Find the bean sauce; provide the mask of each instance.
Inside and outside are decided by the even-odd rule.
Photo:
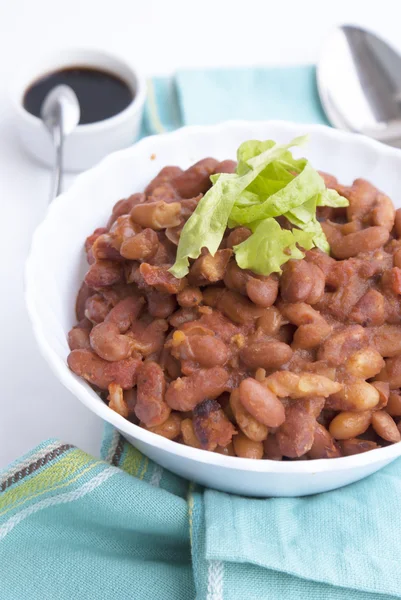
[[[128,84],[117,76],[104,70],[80,66],[75,66],[62,69],[49,73],[32,83],[25,92],[23,103],[25,109],[35,116],[40,117],[41,108],[46,95],[55,87],[62,84],[70,86],[76,94],[80,105],[81,114],[79,123],[83,125],[105,120],[118,114],[128,107],[134,97],[134,93]]]

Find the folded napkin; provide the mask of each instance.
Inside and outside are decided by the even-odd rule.
[[[172,130],[183,125],[205,125],[233,119],[262,120],[277,119],[308,123],[328,124],[319,100],[314,65],[284,68],[245,68],[180,71],[173,78],[157,78],[148,82],[148,101],[146,107],[142,136]]]
[[[401,465],[398,461],[365,480],[334,492],[302,498],[247,499],[200,488],[153,464],[107,425],[100,461],[65,443],[48,441],[0,473],[0,600],[121,600],[341,600],[388,600],[401,597],[401,546],[398,542],[398,524],[401,518]],[[142,134],[164,131],[186,124],[211,123],[233,118],[267,119],[272,118],[325,123],[317,98],[313,67],[301,67],[296,69],[259,69],[178,73],[176,79],[160,78],[149,82],[149,96]]]
[[[53,440],[43,444],[0,474],[0,598],[6,600],[109,600],[262,600],[388,600],[401,597],[401,546],[398,542],[398,524],[401,517],[401,463],[396,462],[369,478],[340,490],[310,497],[298,498],[247,499],[200,488],[166,471],[145,457],[107,425],[100,461],[73,447]]]

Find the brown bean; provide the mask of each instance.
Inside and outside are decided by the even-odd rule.
[[[157,251],[159,243],[157,234],[153,229],[147,228],[139,233],[129,238],[123,242],[120,248],[121,257],[131,260],[146,260],[155,255]]]
[[[398,392],[391,392],[389,396],[388,402],[386,406],[386,412],[392,416],[399,417],[401,416],[401,394]]]
[[[377,290],[369,289],[355,305],[349,316],[350,319],[364,326],[375,326],[382,325],[385,319],[385,303],[384,296]]]
[[[278,333],[283,322],[282,316],[280,312],[277,308],[272,306],[266,309],[258,319],[257,322],[257,329],[261,330],[265,334],[270,336],[274,336]]]
[[[262,277],[258,278],[254,277],[250,277],[246,283],[246,292],[250,300],[257,305],[266,308],[273,305],[277,298],[279,285],[278,283],[278,279],[275,275],[271,275],[268,277]]]
[[[228,380],[228,373],[223,367],[214,367],[210,369],[200,369],[189,376],[177,379],[171,382],[166,393],[166,401],[171,408],[182,411],[194,410],[195,406],[207,398],[215,398],[225,391]]]
[[[283,398],[288,397],[296,399],[306,398],[310,396],[318,396],[327,397],[341,390],[343,386],[339,383],[331,380],[324,376],[311,373],[293,373],[289,371],[277,371],[266,378],[264,385],[272,391],[276,395]]]
[[[90,343],[91,347],[96,353],[99,356],[105,360],[110,361],[120,361],[129,357],[133,350],[132,340],[126,335],[120,334],[118,326],[116,324],[108,322],[104,322],[94,326],[90,333]]]
[[[284,265],[282,274],[280,278],[280,288],[281,296],[284,302],[293,303],[305,301],[308,297],[312,290],[314,273],[311,272],[309,263],[304,260],[290,260]]]
[[[247,367],[254,369],[261,367],[268,370],[271,369],[277,369],[291,359],[292,353],[291,347],[284,343],[273,340],[268,341],[257,341],[250,344],[241,349],[240,354],[241,359]]]
[[[140,366],[137,373],[137,402],[135,408],[135,413],[139,420],[143,422],[148,427],[153,427],[161,424],[166,421],[170,414],[171,410],[164,400],[166,384],[163,372],[160,366],[156,363],[152,361],[147,361]]]
[[[353,412],[346,411],[344,412],[340,412],[331,422],[329,428],[330,434],[336,439],[341,440],[345,440],[359,436],[367,430],[371,422],[372,415],[371,411]]]
[[[163,201],[156,201],[158,202],[153,202],[141,204],[134,206],[130,214],[133,221],[142,227],[146,228],[150,228],[154,230],[161,230],[170,227],[174,227],[180,224],[181,203],[176,202],[167,203]]]
[[[68,336],[68,343],[70,350],[81,349],[91,349],[89,337],[92,325],[90,321],[84,318],[73,328],[69,331]]]
[[[99,357],[93,352],[89,350],[73,350],[69,355],[67,359],[69,368],[76,374],[101,389],[107,390],[110,383],[114,382],[120,385],[124,389],[130,389],[135,385],[136,379],[136,373],[141,361],[138,357],[132,357],[116,362],[109,362]]]
[[[325,289],[325,276],[323,272],[318,265],[312,263],[308,263],[311,276],[312,276],[312,285],[311,290],[306,299],[309,304],[313,305],[317,303],[321,300],[324,295]]]
[[[183,439],[184,444],[196,448],[201,449],[201,445],[194,431],[193,422],[191,418],[185,418],[181,423],[181,431]]]
[[[112,214],[108,222],[107,226],[108,230],[120,216],[124,215],[129,214],[132,209],[135,205],[143,203],[146,199],[144,194],[140,193],[135,193],[129,197],[121,200],[116,203],[113,208]]]
[[[167,203],[171,203],[179,200],[180,196],[171,183],[166,182],[161,184],[153,189],[152,194],[147,198],[147,202],[153,202],[162,201]]]
[[[393,228],[395,220],[395,211],[394,206],[390,198],[389,198],[383,194],[379,193],[376,198],[376,205],[371,214],[372,224],[384,227],[386,229],[390,232]]]
[[[240,383],[239,390],[239,396],[241,403],[248,412],[259,422],[269,427],[277,427],[281,425],[285,418],[285,413],[283,405],[271,391],[253,378],[247,378]]]
[[[401,387],[401,355],[393,358],[389,358],[385,360],[386,365],[382,370],[377,376],[376,379],[380,381],[387,381],[389,384],[391,389],[397,389]]]
[[[397,428],[397,426],[393,419],[386,411],[382,410],[383,411],[377,411],[372,414],[372,426],[376,433],[382,438],[387,441],[394,443],[401,441],[401,436],[400,432]]]
[[[130,296],[120,301],[108,314],[104,322],[97,325],[91,330],[90,337],[90,343],[93,350],[102,358],[109,361],[119,361],[127,358],[131,355],[134,348],[132,340],[128,335],[122,335],[127,331],[139,314],[145,301],[139,296]]]
[[[92,296],[93,292],[86,284],[87,283],[83,282],[79,290],[77,295],[75,309],[77,320],[80,321],[85,318],[85,314],[86,304],[87,300]]]
[[[339,448],[335,443],[333,438],[327,429],[320,424],[316,423],[315,427],[313,443],[311,448],[309,451],[309,457],[313,459],[335,458],[341,456],[341,452]]]
[[[223,160],[217,164],[214,170],[214,173],[235,173],[236,168],[237,166],[237,162],[232,160]]]
[[[401,209],[397,209],[395,213],[395,224],[394,222],[395,231],[397,238],[401,238]]]
[[[219,163],[218,161],[212,158],[206,158],[199,161],[177,176],[172,180],[172,184],[181,196],[183,198],[191,198],[201,193],[204,195],[211,186],[210,176],[215,170]]]
[[[105,233],[107,233],[108,229],[103,227],[99,228],[96,228],[93,233],[86,238],[84,246],[86,252],[87,252],[91,249],[97,238]]]
[[[192,334],[187,337],[182,331],[176,331],[173,336],[172,347],[171,352],[174,357],[182,361],[193,361],[204,367],[212,367],[225,364],[229,357],[228,349],[225,343],[214,336],[208,335],[200,335]]]
[[[244,241],[249,238],[252,233],[251,230],[246,227],[237,227],[230,232],[227,238],[226,243],[227,248],[232,248],[237,245],[238,245]]]
[[[230,291],[230,290],[214,288],[206,288],[203,292],[203,298],[205,305],[214,306],[224,314],[235,323],[243,324],[255,320],[263,314],[263,308],[257,307],[247,299],[235,292]]]
[[[299,326],[295,332],[293,337],[292,346],[293,350],[302,349],[313,349],[320,345],[330,334],[332,330],[331,326],[323,319],[313,323]]]
[[[157,425],[153,427],[148,427],[143,424],[141,426],[151,432],[166,438],[170,440],[174,440],[180,435],[181,431],[181,417],[177,412],[172,412],[168,418],[161,425]]]
[[[304,410],[310,414],[315,418],[319,416],[325,405],[326,401],[324,397],[320,396],[312,396],[307,398],[296,401],[302,406]]]
[[[111,304],[100,294],[95,294],[89,298],[86,303],[85,317],[94,324],[96,324],[104,321],[111,308]]]
[[[228,263],[232,254],[232,250],[228,249],[224,249],[222,250],[218,250],[213,257],[209,252],[208,252],[198,257],[194,262],[190,268],[188,279],[191,286],[198,286],[206,285],[209,283],[215,283],[223,279]]]
[[[217,446],[215,450],[215,452],[223,455],[230,456],[235,456],[235,452],[234,450],[233,443],[231,443],[224,447],[222,446]]]
[[[305,253],[305,260],[309,263],[317,265],[323,273],[326,278],[336,263],[336,261],[324,252],[316,248],[315,249],[310,250]]]
[[[158,187],[164,183],[169,182],[179,175],[183,173],[183,170],[177,166],[167,166],[162,168],[160,172],[154,177],[145,189],[145,193],[147,196],[152,195],[153,191]]]
[[[119,251],[120,243],[117,242],[112,234],[107,233],[98,237],[92,247],[92,254],[95,260],[96,261],[103,260],[120,261],[124,260]]]
[[[218,402],[212,399],[208,399],[203,401],[194,408],[193,415],[193,425],[195,434],[200,443],[202,448],[208,450],[215,450],[217,446],[227,446],[231,441],[233,436],[236,432],[235,428],[225,415]]]
[[[197,307],[190,307],[188,308],[183,308],[179,309],[171,316],[169,320],[169,324],[173,327],[177,328],[181,328],[184,324],[189,323],[193,321],[198,320],[199,314]],[[213,334],[213,330],[211,333]]]
[[[135,295],[129,296],[119,301],[111,310],[108,314],[105,320],[109,323],[112,323],[116,325],[121,333],[126,332],[138,317],[145,303],[144,299],[136,293]]]
[[[123,281],[123,272],[120,263],[111,261],[97,261],[91,265],[85,277],[85,283],[91,288],[96,289],[113,285]]]
[[[109,233],[112,240],[112,243],[115,248],[119,249],[124,241],[134,236],[139,233],[142,229],[139,225],[133,222],[129,214],[118,217],[111,227]]]
[[[243,458],[254,459],[263,459],[264,449],[262,441],[252,441],[240,431],[233,439],[233,443],[234,449],[236,456]]]
[[[277,439],[276,434],[270,433],[267,438],[263,443],[264,447],[264,458],[270,460],[281,461],[283,457],[282,453],[279,446]]]
[[[362,327],[358,325],[351,325],[339,331],[335,331],[331,336],[324,341],[318,352],[318,359],[326,361],[333,365],[341,365],[353,354],[367,344],[368,339],[366,330]]]
[[[371,385],[364,381],[360,380],[349,384],[345,384],[340,391],[330,396],[326,404],[326,408],[345,411],[364,411],[373,409],[378,405],[380,397],[378,390]]]
[[[385,363],[378,351],[371,347],[367,347],[351,355],[345,363],[345,370],[354,377],[365,379],[370,379],[380,372]]]
[[[332,255],[338,259],[346,259],[355,256],[361,252],[371,251],[381,247],[388,241],[389,236],[389,232],[385,227],[377,226],[373,226],[366,229],[341,237],[342,239],[331,244]]]
[[[159,363],[162,368],[167,374],[170,379],[176,379],[182,375],[180,364],[175,358],[171,356],[171,354],[167,348],[163,348],[160,356]]]
[[[151,265],[161,266],[166,265],[171,265],[175,262],[176,252],[176,246],[162,233],[158,233],[159,242],[156,253],[148,259],[147,258],[147,262]]]
[[[133,349],[140,354],[145,357],[149,356],[162,350],[165,340],[165,334],[168,328],[168,324],[166,320],[162,319],[155,319],[150,322],[151,323],[139,320],[131,326],[130,337],[132,341]]]
[[[313,362],[304,364],[302,368],[304,368],[306,372],[314,373],[318,375],[321,375],[336,382],[337,373],[337,369],[335,367],[328,365],[323,361],[317,361]]]
[[[240,268],[237,264],[235,260],[231,260],[228,264],[224,276],[224,282],[226,287],[231,290],[236,291],[242,294],[246,295],[246,284],[250,276],[246,271]]]
[[[349,201],[349,205],[347,208],[347,217],[349,221],[356,219],[362,219],[372,208],[375,202],[378,193],[378,189],[370,183],[362,178],[358,178],[353,183],[351,187],[346,189],[344,192]]]
[[[311,307],[311,306],[303,301],[298,303],[282,303],[279,305],[283,317],[287,319],[293,324],[298,326],[298,330],[294,333],[292,345],[294,349],[300,348],[307,349],[313,348],[319,345],[330,335],[332,328],[321,315],[320,312]]]
[[[278,445],[283,455],[293,459],[304,455],[309,452],[313,444],[316,420],[313,416],[308,413],[298,404],[290,404],[285,411],[285,420],[276,433]]]
[[[401,326],[399,325],[384,324],[380,327],[373,329],[373,343],[379,353],[384,357],[395,357],[401,353]]]
[[[177,300],[179,305],[183,307],[193,307],[199,305],[202,301],[202,294],[201,290],[197,287],[188,287],[183,290],[177,294]]]
[[[139,268],[140,273],[144,279],[147,285],[152,286],[161,293],[176,294],[183,290],[187,283],[186,278],[178,279],[168,271],[169,266],[154,266],[147,263],[142,263]]]
[[[129,408],[124,398],[123,391],[120,385],[115,383],[111,383],[108,387],[109,394],[108,396],[109,404],[109,408],[116,412],[126,419],[129,415]]]
[[[240,400],[240,394],[238,389],[236,389],[231,392],[229,403],[235,420],[242,432],[250,439],[257,442],[265,440],[268,434],[268,427],[258,421],[245,409]]]
[[[393,258],[393,263],[395,267],[401,268],[401,248],[399,248],[395,250]]]
[[[370,384],[379,392],[379,401],[375,408],[375,410],[381,409],[387,406],[390,394],[390,387],[388,382],[374,381]]]
[[[177,306],[175,296],[165,293],[160,292],[156,290],[151,290],[146,294],[147,304],[148,311],[150,315],[156,318],[160,318],[164,319],[172,315],[175,310]]]
[[[345,440],[340,440],[339,443],[342,452],[344,456],[349,456],[369,451],[378,448],[378,444],[373,441],[366,440],[357,438],[353,438]]]

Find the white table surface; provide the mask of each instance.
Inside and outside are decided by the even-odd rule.
[[[0,468],[29,450],[44,439],[54,437],[73,443],[94,454],[98,454],[103,424],[59,384],[38,352],[24,305],[23,290],[23,272],[33,230],[42,218],[46,209],[49,186],[49,173],[32,162],[20,148],[15,136],[8,97],[9,84],[14,73],[32,57],[66,46],[91,46],[115,51],[139,66],[145,75],[170,73],[179,68],[227,65],[276,65],[308,63],[317,61],[320,46],[331,25],[344,22],[363,25],[384,36],[401,50],[399,29],[400,3],[396,0],[367,1],[363,0],[337,0],[333,3],[320,0],[289,0],[285,2],[266,0],[203,0],[199,2],[183,0],[21,0],[0,0],[0,199],[2,232],[0,239]]]

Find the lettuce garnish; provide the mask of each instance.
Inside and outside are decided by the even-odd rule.
[[[184,277],[189,271],[189,258],[196,259],[205,246],[213,256],[217,250],[226,229],[243,225],[251,229],[252,235],[245,241],[234,248],[237,263],[241,268],[249,269],[258,274],[267,275],[274,272],[281,272],[281,266],[291,258],[301,259],[304,255],[303,251],[315,247],[329,253],[329,245],[316,216],[316,206],[342,207],[348,205],[348,201],[333,190],[327,189],[322,178],[306,159],[294,159],[289,149],[295,146],[302,146],[307,140],[307,136],[296,138],[288,144],[280,145],[271,140],[263,141],[250,140],[241,144],[237,152],[238,165],[235,174],[220,174],[211,176],[213,185],[201,200],[182,230],[177,251],[176,261],[169,271],[178,278]],[[292,230],[282,228],[276,217],[284,216],[293,226]]]

